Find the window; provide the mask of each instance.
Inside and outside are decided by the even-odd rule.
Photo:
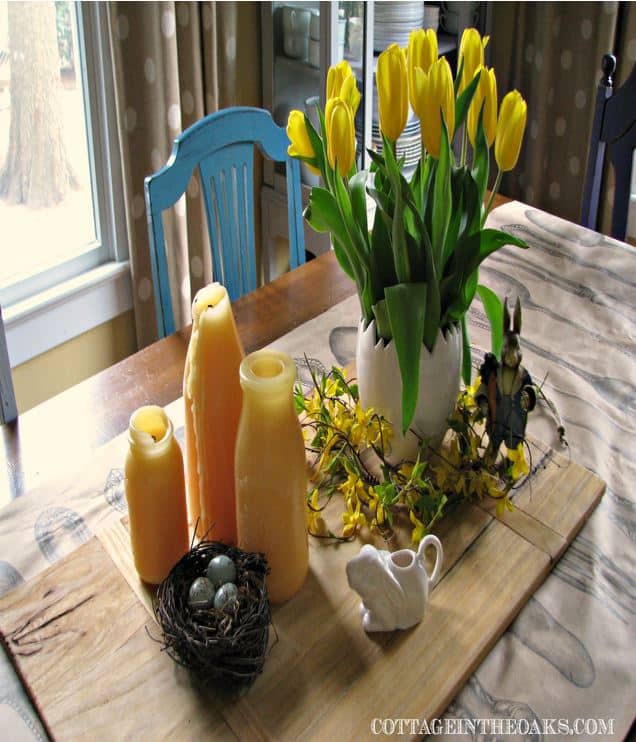
[[[45,303],[71,297],[81,286],[86,300],[86,280],[97,278],[103,290],[104,275],[119,276],[126,270],[125,227],[121,220],[123,195],[114,115],[112,77],[107,30],[106,4],[66,2],[14,3],[0,0],[0,303],[3,307],[12,366],[48,348],[28,337],[18,338],[13,330]],[[64,336],[57,337],[57,343],[111,318],[98,311],[87,318],[85,308],[73,330],[66,322]],[[56,338],[47,331],[49,348],[56,344]],[[117,313],[130,307],[118,302]]]

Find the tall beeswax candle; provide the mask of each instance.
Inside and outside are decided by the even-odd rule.
[[[147,406],[139,409],[131,416],[129,427],[129,447],[125,464],[125,492],[128,504],[130,532],[135,566],[141,579],[151,584],[160,584],[175,564],[189,550],[184,469],[181,450],[173,434],[173,427],[163,408],[156,406]]]
[[[271,571],[266,580],[269,597],[274,604],[284,602],[300,589],[308,571],[308,542],[305,521],[305,504],[307,481],[304,442],[293,399],[293,386],[297,370],[292,359],[284,353],[272,350],[262,350],[251,354],[245,358],[240,367],[240,378],[243,391],[243,405],[237,440],[236,459],[238,541],[240,549],[265,553]]]
[[[217,282],[198,291],[194,300],[192,333],[186,361],[184,382],[186,462],[190,521],[193,526],[199,517],[197,536],[232,544],[237,543],[234,471],[234,456],[236,436],[241,407],[242,394],[239,379],[239,368],[244,355],[235,323],[226,289]]]

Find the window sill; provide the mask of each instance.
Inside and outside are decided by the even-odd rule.
[[[110,262],[2,310],[11,365],[15,367],[131,309],[133,305],[129,262]]]

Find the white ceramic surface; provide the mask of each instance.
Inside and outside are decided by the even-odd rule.
[[[364,545],[358,554],[347,563],[346,570],[349,586],[362,597],[360,609],[364,629],[369,632],[386,631],[408,628],[420,622],[425,612],[429,591],[439,579],[443,560],[443,546],[436,536],[429,534],[421,540],[417,553],[407,548],[392,553],[385,550],[380,550],[369,544]],[[437,554],[432,575],[427,574],[424,556],[427,546],[433,546]]]
[[[359,324],[356,354],[357,376],[361,402],[364,407],[373,407],[384,415],[394,425],[390,461],[395,462],[405,459],[412,459],[417,455],[418,438],[409,430],[404,437],[401,432],[402,418],[402,386],[399,365],[393,341],[385,344],[381,339],[376,342],[375,319],[365,329]],[[445,335],[439,332],[432,354],[423,345],[420,360],[420,385],[416,409],[410,428],[420,436],[430,439],[433,444],[439,443],[447,428],[446,418],[452,413],[459,388],[462,348],[460,327],[454,327]]]

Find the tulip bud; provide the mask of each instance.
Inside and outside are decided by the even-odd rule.
[[[513,169],[517,163],[526,124],[527,112],[527,105],[525,101],[517,90],[513,90],[506,95],[501,104],[496,130],[495,147],[495,158],[500,171],[505,172]]]
[[[461,38],[458,58],[458,65],[461,66],[463,61],[463,66],[462,75],[459,86],[458,93],[460,95],[473,79],[479,67],[484,67],[484,50],[488,43],[490,37],[486,36],[482,39],[476,28],[466,28],[463,33]]]
[[[353,115],[355,117],[361,98],[357,85],[356,78],[348,62],[343,60],[337,65],[330,67],[327,74],[326,99],[339,97],[349,104]]]
[[[405,127],[408,113],[408,86],[405,53],[397,44],[392,44],[378,57],[376,77],[378,96],[379,122],[381,131],[386,135],[388,139],[394,142],[398,139]]]
[[[327,154],[330,166],[334,169],[337,167],[341,176],[346,177],[349,173],[354,163],[356,146],[353,116],[350,106],[340,98],[332,98],[327,101],[325,109],[325,123],[327,142]]]
[[[413,30],[410,34],[407,56],[409,99],[412,107],[415,111],[414,94],[415,96],[415,69],[419,67],[425,72],[428,72],[432,64],[437,60],[438,52],[437,36],[434,30],[430,28],[426,30],[422,29]]]
[[[300,110],[292,110],[289,114],[287,127],[286,131],[291,144],[288,147],[288,153],[291,157],[316,159],[316,155],[307,131],[305,116]],[[315,167],[307,163],[311,171],[320,176],[320,171]]]
[[[415,69],[415,111],[420,120],[423,144],[427,151],[435,158],[439,159],[441,136],[441,116],[443,116],[448,132],[449,141],[453,138],[455,121],[455,99],[452,75],[449,63],[444,56],[435,61],[427,74],[420,68]]]
[[[469,139],[474,149],[479,115],[483,104],[483,124],[485,137],[490,148],[495,138],[497,122],[497,86],[494,68],[478,68],[476,74],[481,72],[480,79],[468,112],[467,122]]]

